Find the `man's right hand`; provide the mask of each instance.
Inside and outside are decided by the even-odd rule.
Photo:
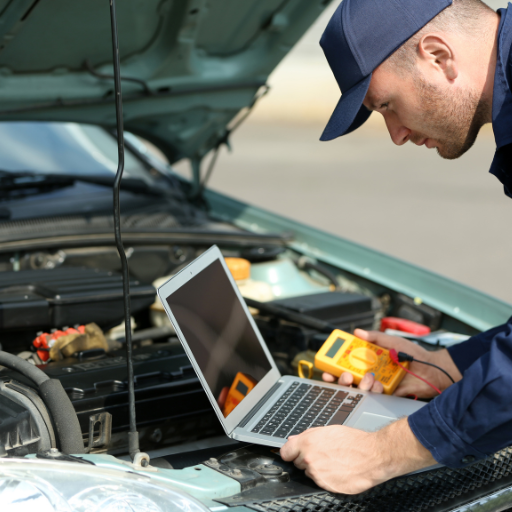
[[[378,331],[365,331],[361,329],[355,329],[354,335],[366,341],[373,343],[387,349],[394,349],[398,352],[404,352],[421,361],[425,361],[436,365],[442,368],[450,374],[456,382],[463,378],[446,349],[435,351],[428,351],[410,341],[403,338],[388,335]],[[411,375],[407,374],[397,388],[394,394],[398,396],[414,395],[420,398],[430,398],[436,396],[437,392],[419,379]],[[453,383],[443,373],[435,368],[416,362],[412,362],[409,367],[410,370],[431,383],[442,391]],[[372,374],[367,374],[362,380],[358,387],[363,390],[383,393],[382,384],[376,380]],[[345,372],[337,379],[340,385],[350,386],[354,380],[352,374]],[[334,382],[337,378],[325,372],[322,377],[325,382]]]

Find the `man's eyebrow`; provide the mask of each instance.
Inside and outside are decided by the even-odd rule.
[[[369,110],[376,110],[378,106],[378,101],[370,95],[367,95],[365,99],[366,99],[369,104]]]

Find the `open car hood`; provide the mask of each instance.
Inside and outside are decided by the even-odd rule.
[[[250,106],[271,72],[323,10],[330,0],[121,0],[117,7],[125,128],[156,144],[172,162],[185,157],[197,162],[211,149],[226,140],[230,123],[240,110]],[[46,120],[91,123],[115,128],[112,57],[109,0],[0,0],[0,120]]]

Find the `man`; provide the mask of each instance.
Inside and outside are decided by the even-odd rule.
[[[490,171],[501,181],[508,196],[512,197],[512,55],[512,10],[502,9],[496,13],[479,0],[412,0],[344,0],[331,19],[320,42],[342,93],[341,98],[320,140],[329,140],[356,130],[374,110],[383,115],[393,142],[400,145],[408,141],[436,149],[440,156],[450,159],[458,158],[472,146],[483,123],[492,123],[497,149]],[[447,350],[428,352],[408,341],[381,333],[356,330],[355,335],[386,348],[393,348],[444,368],[455,380],[454,385],[440,371],[413,362],[410,369],[435,384],[443,393],[408,418],[403,418],[375,433],[367,433],[342,426],[333,426],[311,429],[288,440],[281,450],[282,459],[292,461],[325,489],[346,494],[358,493],[394,477],[439,463],[452,467],[462,467],[512,444],[512,322],[511,318],[508,323],[476,336]],[[394,393],[400,396],[414,394],[421,398],[432,398],[436,392],[408,374]],[[359,385],[363,389],[382,392],[382,387],[369,373]],[[340,376],[340,384],[352,384],[351,374]],[[324,373],[324,380],[335,381],[334,377]]]

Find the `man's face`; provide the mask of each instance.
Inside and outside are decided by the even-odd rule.
[[[366,107],[382,114],[392,139],[399,146],[408,141],[431,148],[436,148],[439,155],[447,159],[457,159],[472,146],[484,121],[484,107],[475,93],[470,90],[457,89],[444,84],[430,83],[421,75],[419,71],[410,73],[403,71],[399,73],[385,62],[375,70],[364,103]]]

